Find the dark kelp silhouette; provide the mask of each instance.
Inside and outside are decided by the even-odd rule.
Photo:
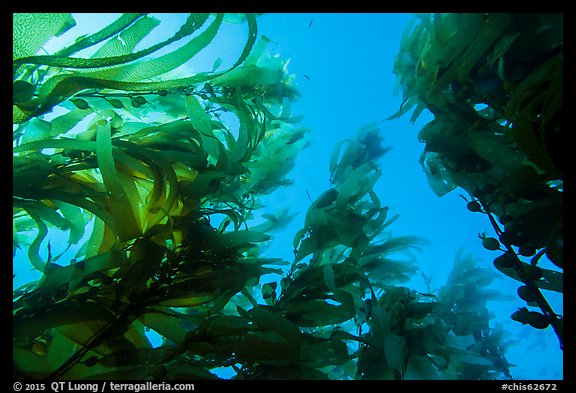
[[[466,200],[468,210],[486,214],[498,238],[479,234],[485,248],[504,253],[494,260],[494,265],[500,272],[522,283],[517,294],[539,313],[523,307],[512,315],[512,319],[539,329],[553,327],[562,348],[563,317],[550,307],[541,290],[562,292],[563,244],[563,179],[565,160],[562,150],[563,136],[562,120],[563,106],[563,14],[469,14],[420,14],[405,32],[394,67],[404,98],[403,106],[392,118],[403,115],[413,108],[412,121],[426,108],[435,116],[419,133],[419,139],[426,144],[421,161],[432,189],[439,197],[460,186],[471,196]],[[556,269],[548,269],[538,266],[544,254]]]
[[[379,130],[370,125],[335,146],[330,163],[331,188],[317,198],[308,209],[303,228],[294,235],[294,262],[260,256],[260,246],[273,241],[271,232],[287,215],[258,214],[261,197],[291,182],[286,178],[298,153],[307,145],[306,131],[290,113],[290,102],[298,97],[284,60],[268,55],[265,36],[258,38],[255,15],[192,14],[173,37],[134,53],[135,47],[160,21],[143,14],[126,14],[96,33],[82,37],[54,54],[36,55],[46,40],[71,28],[76,23],[70,14],[14,14],[14,98],[13,199],[14,253],[26,248],[29,263],[43,275],[13,292],[13,376],[19,379],[218,379],[215,369],[229,368],[237,379],[491,379],[510,378],[501,329],[491,326],[485,303],[497,295],[486,287],[495,276],[466,256],[458,255],[451,275],[438,293],[420,293],[403,286],[418,269],[411,251],[424,243],[416,237],[394,237],[387,229],[395,220],[373,190],[381,171],[378,161],[386,152]],[[211,43],[223,22],[247,26],[248,37],[237,61],[224,71],[216,71],[223,61],[216,59],[213,70],[174,79],[170,73]],[[54,254],[46,238],[49,230],[67,232],[69,246],[78,246],[74,259]],[[162,343],[154,348],[145,334],[149,329],[161,335]],[[70,57],[98,43],[102,44],[91,57]],[[183,39],[186,43],[157,57],[149,56]]]

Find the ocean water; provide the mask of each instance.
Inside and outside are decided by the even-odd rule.
[[[419,162],[424,146],[417,139],[418,131],[433,117],[425,111],[414,124],[410,123],[410,113],[392,121],[384,120],[397,111],[402,102],[402,97],[393,95],[396,78],[392,71],[394,58],[398,51],[402,33],[413,16],[408,14],[321,13],[275,13],[258,16],[258,34],[270,38],[269,51],[290,60],[288,72],[294,75],[301,98],[292,105],[292,114],[304,114],[302,124],[309,129],[310,144],[298,157],[295,168],[288,176],[295,184],[282,188],[265,198],[265,204],[270,211],[287,207],[296,215],[291,224],[276,236],[272,247],[266,250],[267,255],[289,259],[293,258],[292,239],[296,230],[302,226],[306,209],[310,204],[309,195],[313,200],[330,186],[328,165],[332,149],[339,140],[352,136],[364,124],[376,124],[385,138],[384,144],[393,148],[380,161],[384,173],[374,188],[383,204],[389,206],[391,214],[399,214],[399,219],[388,229],[395,235],[418,236],[427,240],[421,251],[415,253],[420,271],[407,286],[424,291],[428,287],[437,288],[443,285],[459,250],[472,255],[479,263],[493,269],[492,260],[498,255],[483,248],[477,234],[484,232],[493,234],[491,225],[484,215],[469,212],[458,188],[441,198],[432,193]],[[492,285],[508,298],[488,303],[495,324],[501,324],[509,341],[517,341],[509,347],[506,357],[513,366],[510,371],[514,379],[563,379],[563,353],[551,328],[539,332],[512,320],[508,317],[525,303],[516,296],[517,282],[501,275]],[[223,31],[218,40],[183,69],[182,73],[211,69],[216,53],[223,58],[223,63],[238,57],[238,50],[246,38],[244,30],[231,26],[229,32]],[[162,20],[161,29],[140,44],[145,47],[172,34],[164,26],[179,26],[187,16],[179,14],[154,15]],[[14,259],[14,288],[37,277],[25,262],[25,253],[19,252]],[[74,14],[78,24],[88,30],[104,26],[115,18],[115,14],[92,15]],[[545,292],[553,310],[562,313],[563,304],[561,295]],[[54,247],[66,241],[52,233]]]
[[[283,190],[288,196],[277,194],[278,202],[288,199],[291,205],[307,205],[306,190],[314,199],[328,187],[328,164],[331,151],[336,141],[350,136],[366,123],[376,123],[392,150],[380,160],[384,173],[375,188],[382,202],[390,207],[390,212],[401,216],[389,229],[395,235],[415,235],[427,239],[429,244],[416,254],[421,272],[432,278],[431,287],[442,286],[451,268],[456,253],[461,249],[477,258],[479,263],[492,268],[492,260],[498,255],[483,248],[476,234],[484,232],[493,235],[493,230],[485,215],[470,213],[459,195],[466,192],[456,189],[441,198],[432,193],[418,160],[425,146],[416,138],[419,131],[433,116],[425,111],[414,124],[410,123],[410,113],[391,121],[384,120],[397,111],[402,101],[401,93],[393,95],[396,77],[392,72],[394,57],[398,52],[401,35],[413,15],[385,13],[378,14],[340,13],[306,14],[265,14],[259,18],[260,33],[269,36],[275,44],[271,47],[280,54],[291,59],[289,71],[297,75],[298,87],[303,97],[293,106],[293,113],[304,113],[303,124],[311,129],[311,145],[302,153],[292,174],[296,184],[292,189]],[[510,347],[506,357],[515,367],[511,368],[512,377],[520,379],[563,379],[563,353],[551,328],[540,332],[512,320],[508,317],[525,303],[515,295],[518,283],[500,274],[492,286],[506,295],[511,295],[509,300],[490,302],[490,309],[494,316],[493,323],[501,323],[509,338],[518,342]],[[545,294],[553,309],[562,314],[562,297],[546,290]],[[410,284],[415,289],[424,289],[422,276],[418,275]],[[289,234],[285,254],[291,253]]]

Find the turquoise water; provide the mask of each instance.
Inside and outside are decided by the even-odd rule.
[[[418,290],[440,287],[444,282],[458,251],[462,250],[478,259],[478,263],[492,268],[492,260],[498,255],[483,248],[476,234],[484,232],[492,234],[492,227],[484,215],[469,213],[458,189],[439,199],[429,187],[419,162],[424,145],[418,142],[417,133],[432,117],[425,111],[414,125],[409,122],[410,114],[391,121],[384,120],[397,111],[403,98],[393,94],[396,78],[392,71],[394,57],[398,51],[401,35],[412,16],[408,14],[300,14],[266,14],[258,18],[258,33],[270,37],[269,52],[291,59],[287,71],[294,75],[297,87],[302,96],[292,107],[292,113],[305,115],[302,124],[310,129],[311,144],[302,152],[290,177],[294,182],[293,186],[282,188],[264,200],[270,210],[289,207],[293,213],[301,212],[284,231],[276,236],[273,249],[267,249],[268,254],[289,260],[293,258],[292,236],[303,224],[303,214],[310,203],[308,195],[314,199],[329,187],[328,164],[334,143],[353,134],[364,124],[375,123],[382,130],[386,145],[393,147],[382,159],[383,174],[375,189],[382,202],[401,217],[389,228],[394,235],[414,235],[427,239],[428,243],[417,255],[420,272],[408,286]],[[518,283],[501,275],[493,286],[509,298],[489,303],[490,309],[494,316],[493,323],[500,323],[507,333],[506,340],[518,341],[509,347],[508,360],[513,366],[510,372],[515,379],[561,379],[563,371],[562,353],[552,329],[537,331],[510,319],[509,315],[525,303],[515,295]],[[189,66],[192,71],[212,68],[213,52],[235,59],[237,54],[232,48],[242,47],[245,31],[231,26],[229,31]],[[38,277],[29,268],[21,252],[14,260],[15,287]],[[91,21],[97,26],[103,26],[115,18],[114,13],[103,16],[74,15],[79,26],[88,26],[86,22]],[[181,25],[186,15],[154,15],[172,27]],[[545,293],[553,309],[562,314],[562,297],[554,293]],[[54,234],[52,247],[64,247],[64,241]],[[147,37],[156,42],[172,32],[159,31],[157,36]]]

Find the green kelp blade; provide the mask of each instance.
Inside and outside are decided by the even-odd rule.
[[[255,307],[247,311],[238,306],[237,309],[238,313],[242,316],[253,322],[262,329],[273,331],[286,340],[296,345],[302,340],[303,336],[298,327],[291,322],[285,319],[281,314],[271,311],[263,306]]]
[[[129,82],[137,82],[164,74],[187,62],[210,43],[216,35],[222,22],[223,15],[219,14],[207,29],[181,47],[169,53],[153,59],[133,64],[124,64],[108,69],[85,73],[84,75],[93,78],[98,78]],[[186,22],[196,26],[195,18],[191,18]]]
[[[332,304],[322,299],[313,299],[300,303],[292,303],[285,306],[285,317],[299,327],[317,327],[344,323],[355,316],[355,311],[353,307],[347,307],[344,305],[338,305]]]
[[[52,37],[61,35],[76,24],[75,20],[70,13],[13,13],[13,58],[14,60],[33,55]]]
[[[26,81],[22,80],[15,80],[13,83],[13,104],[20,104],[25,103],[31,100],[34,96],[35,90],[36,90],[36,86]]]
[[[152,346],[149,339],[146,335],[147,328],[138,320],[134,320],[130,325],[127,332],[125,333],[124,337],[130,341],[136,348],[152,348]]]
[[[128,260],[128,267],[122,277],[117,289],[122,293],[129,294],[134,293],[138,294],[141,289],[146,283],[157,271],[163,259],[165,250],[159,245],[147,239],[139,238],[132,245],[131,251]],[[118,271],[121,272],[123,268]]]
[[[349,142],[346,140],[340,140],[335,146],[332,151],[332,152],[329,165],[330,174],[332,182],[336,181],[338,179],[334,179],[335,174],[337,169],[342,166],[342,164],[340,160],[342,152],[342,147],[345,145],[343,144]]]
[[[464,84],[466,79],[473,68],[490,47],[494,45],[512,21],[513,17],[508,14],[493,13],[488,16],[483,28],[465,50],[461,57],[461,61],[458,67],[457,78],[460,83]]]
[[[346,179],[335,188],[339,191],[336,201],[336,205],[343,206],[347,203],[353,203],[369,192],[373,187],[382,174],[381,169],[376,166],[371,162],[367,162],[352,171]]]
[[[414,95],[404,99],[405,100],[401,103],[400,107],[397,112],[386,118],[387,121],[402,117],[405,114],[409,112],[409,110],[419,103],[419,101],[418,97]]]
[[[241,315],[240,316],[232,315],[220,315],[216,314],[203,321],[197,330],[202,336],[203,334],[215,338],[224,337],[241,336],[249,332],[254,329],[254,325],[250,322],[250,320]]]
[[[229,160],[232,162],[244,162],[250,156],[254,146],[253,141],[257,138],[256,123],[254,119],[251,115],[250,111],[246,103],[242,99],[238,88],[237,90],[236,97],[236,107],[238,118],[240,121],[239,131],[237,140],[234,142],[230,149]]]
[[[27,143],[41,140],[48,139],[54,136],[52,123],[38,118],[33,118],[27,125],[21,138],[20,139],[20,143],[24,144]]]
[[[295,124],[300,122],[304,117],[304,115],[302,115],[291,117],[287,114],[283,113],[279,116],[275,115],[267,108],[262,99],[263,98],[258,96],[253,99],[253,102],[257,108],[261,111],[271,120],[277,120],[289,123]]]
[[[98,364],[107,367],[117,367],[134,366],[139,365],[144,368],[149,365],[154,365],[158,363],[158,360],[162,358],[169,349],[165,347],[161,347],[157,348],[138,348],[122,349],[105,356],[99,359]]]
[[[202,146],[209,155],[213,157],[214,163],[218,162],[220,154],[219,141],[215,136],[212,130],[211,120],[211,116],[207,113],[197,97],[193,95],[189,95],[185,97],[185,104],[189,119],[193,127],[200,133],[202,140]]]
[[[103,58],[108,58],[129,55],[131,54],[138,43],[143,39],[155,28],[161,23],[158,19],[146,15],[137,20],[129,26],[124,29],[117,35],[109,40],[91,56],[92,59]]]
[[[154,187],[153,192],[148,203],[148,209],[149,213],[154,214],[154,209],[159,208],[158,212],[163,214],[162,217],[152,217],[148,216],[146,223],[149,227],[159,222],[164,215],[169,213],[172,208],[176,203],[179,196],[178,178],[172,167],[164,158],[161,153],[127,141],[116,139],[113,142],[116,147],[122,148],[129,154],[147,164],[153,172],[154,176]],[[166,193],[165,188],[166,184],[170,187],[164,202],[161,197]]]
[[[43,271],[45,266],[46,262],[42,261],[39,252],[40,246],[45,238],[48,232],[47,227],[43,220],[39,217],[31,213],[30,215],[36,223],[38,228],[38,234],[32,243],[29,247],[28,252],[28,257],[31,264],[39,271]]]
[[[309,237],[304,237],[300,242],[300,238],[294,237],[294,244],[297,244],[297,239],[299,247],[295,248],[295,255],[294,264],[300,261],[311,254],[322,249],[326,248],[328,244],[323,242],[319,242],[318,236],[313,234]],[[303,233],[307,232],[307,228],[305,228]],[[335,235],[331,233],[332,238]],[[299,235],[300,231],[296,234]]]
[[[295,364],[298,359],[298,346],[291,342],[285,340],[279,339],[277,335],[271,332],[263,331],[256,331],[245,335],[236,343],[232,343],[231,348],[232,352],[236,354],[239,358],[246,362],[256,362],[263,365],[278,366]]]
[[[443,68],[448,68],[436,81],[433,92],[438,94],[446,85],[456,78],[458,73],[463,73],[465,70],[460,71],[460,67],[464,60],[467,53],[477,37],[484,27],[484,18],[482,14],[478,13],[457,14],[460,19],[457,32],[447,43],[443,50],[442,56],[439,60],[439,65]],[[481,50],[477,45],[476,51]]]
[[[64,138],[59,139],[50,139],[33,141],[17,146],[13,148],[13,153],[18,153],[28,151],[47,149],[63,149],[82,150],[87,151],[96,152],[96,142],[92,141],[80,141],[72,139]]]
[[[403,48],[409,45],[414,28],[416,25],[419,18],[415,13],[408,22],[408,23],[402,34],[400,42],[400,47]]]
[[[252,51],[252,49],[256,40],[258,32],[257,31],[257,24],[255,15],[251,13],[247,13],[246,18],[248,26],[249,31],[248,32],[248,39],[245,45],[239,58],[236,62],[231,69],[235,68],[241,64],[246,60],[248,62],[249,58],[248,57]]]
[[[14,113],[14,117],[19,123],[24,122],[29,116],[38,116],[49,111],[53,107],[82,89],[99,88],[106,88],[118,90],[131,91],[169,90],[204,82],[218,76],[223,75],[236,67],[236,65],[226,71],[218,73],[197,73],[190,77],[162,81],[148,82],[128,81],[124,79],[116,78],[105,70],[90,73],[57,75],[52,77],[41,86],[39,93],[39,98],[36,108],[25,111],[20,110]],[[211,35],[216,33],[217,28],[221,22],[221,17],[217,16],[213,24],[194,40],[194,46],[192,43],[187,44],[188,53],[183,53],[190,57],[194,55],[193,51],[198,51],[208,44],[212,39]],[[138,67],[141,71],[138,78],[143,79],[142,72],[149,75],[151,71],[159,76],[158,69],[164,67],[166,73],[174,68],[174,63],[170,63],[168,69],[166,63],[170,59],[163,57],[140,63]],[[245,48],[252,48],[252,43],[249,39],[241,56],[236,64],[242,64],[247,58],[250,51]],[[183,54],[177,50],[169,54],[173,57]],[[133,65],[129,64],[125,66],[127,73]],[[151,61],[157,62],[156,66],[146,69],[146,67],[152,66]],[[135,80],[135,74],[130,77]],[[250,25],[250,16],[248,20]],[[115,70],[117,67],[110,70]]]
[[[534,281],[534,283],[537,287],[541,289],[548,290],[556,292],[563,293],[563,274],[564,273],[548,269],[538,267],[542,273],[542,278]],[[521,278],[517,271],[513,268],[509,268],[498,266],[496,266],[497,269],[506,275],[515,280],[522,282]],[[527,270],[531,266],[523,262],[519,262],[522,264],[523,268]]]
[[[72,324],[93,321],[98,321],[107,322],[114,319],[113,315],[103,307],[94,302],[87,302],[83,303],[77,302],[67,302],[69,303],[55,305],[47,309],[40,310],[32,317],[21,319],[16,318],[14,321],[13,330],[15,337],[21,337],[42,335],[46,330]]]
[[[467,133],[467,141],[469,146],[482,158],[490,163],[496,168],[500,168],[512,172],[517,171],[523,164],[525,158],[523,154],[509,147],[509,143],[504,140],[504,137],[500,137],[494,134],[488,134],[484,132],[473,130],[469,130]]]
[[[51,335],[51,339],[48,343],[47,348],[47,353],[44,358],[51,366],[53,370],[57,368],[66,362],[68,358],[68,354],[73,353],[77,348],[76,344],[70,340],[65,336],[58,331],[58,329],[54,329]]]
[[[470,13],[464,14],[449,14],[442,18],[441,22],[437,29],[438,39],[444,42],[442,55],[439,60],[439,65],[443,68],[449,67],[453,60],[457,58],[466,48],[482,28],[484,23],[482,14]]]
[[[131,53],[130,48],[135,46],[136,43],[147,35],[152,29],[158,25],[159,21],[155,19],[146,17],[139,19],[120,34],[120,37],[124,36],[128,39],[125,40],[126,44],[122,44],[119,39],[108,41],[91,59],[81,58],[74,58],[63,56],[36,56],[25,58],[20,60],[21,63],[39,64],[67,68],[96,68],[109,67],[129,63],[151,54],[166,46],[191,34],[204,24],[208,16],[207,14],[193,14],[181,28],[177,33],[167,40],[135,53]],[[106,69],[101,71],[88,71],[92,76],[96,76],[100,73],[107,75]],[[114,79],[123,79],[119,77]]]
[[[550,93],[547,89],[543,88],[541,84],[548,84],[559,72],[561,76],[563,64],[563,52],[559,52],[559,53],[550,58],[544,63],[529,75],[518,85],[514,91],[514,94],[511,98],[506,109],[507,118],[513,118],[515,113],[527,104],[526,100],[537,96],[539,92]]]
[[[43,261],[39,252],[41,246],[48,233],[47,222],[62,230],[66,230],[70,228],[69,221],[58,213],[57,210],[47,206],[41,202],[31,202],[22,206],[33,220],[36,224],[38,231],[37,235],[34,240],[29,246],[27,254],[29,260],[33,267],[40,271],[43,271],[46,262]],[[47,262],[49,262],[51,257],[50,252],[50,243],[48,243],[48,257]],[[13,206],[17,206],[17,201],[16,199]]]
[[[518,85],[506,109],[507,118],[513,119],[512,135],[526,156],[541,169],[549,172],[554,176],[559,176],[559,170],[547,151],[545,142],[547,138],[546,131],[550,132],[549,127],[544,128],[545,123],[562,111],[562,86],[558,82],[562,80],[563,51],[548,60],[532,73]],[[533,117],[541,117],[543,125],[536,126],[533,121]]]
[[[254,231],[246,230],[239,230],[237,231],[227,232],[220,235],[216,239],[220,246],[228,248],[234,248],[252,244],[254,244],[270,240],[270,235]]]
[[[234,225],[234,231],[238,231],[241,226],[245,221],[242,215],[235,209],[225,209],[223,210],[218,210],[217,214],[222,214],[226,216],[222,221],[218,228],[218,232],[223,233],[231,221]],[[252,228],[260,232],[265,232],[267,228],[261,226],[265,224],[261,224]]]
[[[142,234],[142,229],[139,221],[135,218],[139,216],[137,210],[138,206],[135,202],[129,200],[116,170],[115,163],[112,152],[111,133],[110,123],[108,123],[104,126],[97,126],[96,148],[98,164],[103,180],[110,197],[110,208],[115,226],[115,230],[121,241],[132,239]]]
[[[433,22],[435,34],[438,41],[444,47],[448,41],[455,35],[458,33],[459,24],[460,19],[458,14],[450,13],[446,14],[435,14],[434,17]]]
[[[346,279],[342,279],[343,275],[340,271],[337,278],[333,263],[323,266],[324,285],[333,293],[336,301],[340,302],[342,308],[348,310],[355,310],[354,296],[346,290],[340,288],[351,284]],[[363,279],[358,281],[369,284],[368,278],[361,273]]]
[[[562,112],[563,108],[563,69],[562,68],[555,70],[555,71],[551,78],[550,85],[545,94],[546,96],[543,107],[542,114],[542,128],[547,130],[551,120],[552,120]]]
[[[69,222],[62,215],[58,213],[57,208],[50,203],[39,201],[30,201],[28,204],[28,201],[24,202],[24,201],[15,200],[13,203],[13,206],[20,206],[24,209],[31,215],[39,217],[43,222],[48,223],[61,230],[67,230],[69,227]]]
[[[310,266],[301,269],[299,273],[289,287],[283,291],[283,298],[290,301],[301,299],[306,299],[314,296],[319,297],[323,294],[329,293],[339,289],[353,284],[360,283],[365,286],[370,284],[361,267],[355,263],[342,262],[335,264]],[[331,265],[331,270],[325,267]],[[350,305],[345,300],[346,306]]]
[[[243,65],[229,71],[222,75],[212,79],[212,83],[218,86],[234,88],[235,87],[249,87],[271,85],[278,83],[280,83],[283,75],[280,61],[276,64],[267,64],[262,66],[252,65]]]
[[[397,371],[401,371],[404,367],[406,361],[409,355],[409,350],[406,346],[406,338],[395,334],[390,334],[385,337],[384,342],[383,351],[389,367]]]
[[[309,367],[320,368],[335,365],[340,365],[353,358],[348,352],[346,343],[340,340],[330,338],[326,340],[313,339],[304,341],[300,350],[300,354],[299,363],[303,364]]]
[[[546,147],[542,142],[543,135],[539,135],[539,130],[535,128],[533,120],[534,116],[538,113],[539,100],[536,98],[523,107],[516,111],[514,115],[514,121],[511,133],[521,150],[530,161],[532,166],[540,172],[544,171],[548,172],[553,176],[558,174],[558,170],[548,153]]]
[[[49,121],[52,123],[52,136],[55,137],[68,132],[69,131],[87,116],[87,111],[75,108],[68,112],[55,118]]]
[[[66,379],[76,380],[87,379],[101,381],[114,381],[129,380],[140,381],[145,379],[149,374],[149,368],[140,366],[127,366],[125,367],[115,368],[114,371],[103,371],[102,368],[96,369],[96,366],[89,370],[93,371],[89,373],[85,371],[85,374],[77,374],[81,372],[79,367],[72,368],[66,375]],[[86,366],[81,369],[86,370]]]
[[[293,365],[269,367],[266,368],[263,374],[259,375],[261,379],[278,380],[329,380],[330,378],[323,372],[318,369],[311,367],[298,364],[293,364]]]
[[[27,187],[22,183],[28,178],[20,173],[14,177],[22,180],[14,184],[14,196],[27,199],[50,200],[56,203],[59,201],[76,206],[95,215],[105,222],[110,228],[114,228],[114,222],[110,213],[102,206],[107,204],[107,199],[104,194],[88,185],[89,183],[76,179],[70,178],[70,182],[65,182],[62,187],[50,188],[45,188],[44,181],[35,187]],[[42,148],[53,145],[60,146],[67,146],[75,141],[65,140],[46,140],[44,141],[34,142],[14,148],[14,151],[21,148],[24,150],[33,150],[37,148]],[[96,142],[90,142],[85,146],[90,149]],[[32,181],[37,182],[34,177],[29,177]],[[81,145],[86,142],[78,142]],[[46,180],[51,180],[54,178],[49,178]]]
[[[193,308],[197,309],[201,306],[209,304],[213,302],[217,296],[211,293],[200,292],[198,293],[184,293],[181,291],[171,291],[169,290],[166,295],[167,299],[162,301],[159,305],[167,307],[182,307]]]
[[[49,269],[45,269],[45,274],[40,283],[40,292],[46,294],[51,294],[64,284],[68,283],[68,290],[73,290],[81,283],[84,277],[96,272],[105,272],[117,268],[123,264],[126,260],[124,252],[118,251],[108,251],[72,264],[62,267],[52,264]]]
[[[99,43],[121,32],[146,14],[140,13],[126,13],[104,28],[93,34],[82,38],[78,40],[73,44],[57,52],[56,55],[61,56],[68,56],[81,50]]]
[[[122,170],[119,175],[125,186],[125,190],[128,194],[128,198],[138,206],[138,214],[137,219],[141,223],[143,230],[146,230],[160,221],[167,210],[163,211],[165,199],[167,194],[165,181],[163,171],[153,158],[148,155],[141,154],[140,150],[145,150],[140,147],[125,141],[115,140],[114,144],[124,149],[116,149],[114,156],[117,161],[122,163]],[[148,192],[143,198],[140,194]],[[152,183],[152,189],[150,192],[150,183]],[[142,205],[147,206],[144,209]],[[155,217],[159,215],[162,217]]]
[[[205,368],[198,365],[192,364],[191,365],[189,361],[186,360],[182,361],[178,361],[171,363],[169,368],[168,373],[166,378],[177,380],[218,380],[221,378],[209,371],[210,366],[206,364]]]
[[[179,343],[183,341],[187,331],[183,326],[183,321],[177,313],[173,315],[162,310],[150,310],[150,311],[139,317],[138,320],[145,325],[159,334],[174,342]]]
[[[422,154],[420,161],[426,175],[426,178],[431,189],[437,196],[441,197],[448,193],[457,187],[457,186],[453,180],[451,174],[444,165],[439,154],[432,152]]]
[[[13,349],[13,368],[15,375],[21,373],[27,376],[40,379],[46,377],[53,370],[51,366],[44,357],[30,350],[21,348],[14,346]]]
[[[422,102],[420,100],[417,105],[412,114],[410,120],[411,123],[414,124],[418,118],[425,109],[428,109],[426,105]]]

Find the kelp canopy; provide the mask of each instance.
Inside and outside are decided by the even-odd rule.
[[[513,319],[539,329],[552,326],[562,346],[562,317],[550,307],[541,290],[562,292],[563,246],[563,181],[566,168],[563,150],[563,14],[484,14],[421,14],[405,32],[394,67],[404,98],[403,106],[393,117],[401,116],[413,108],[412,122],[427,108],[435,118],[419,131],[419,139],[426,144],[420,161],[433,191],[440,197],[459,186],[470,194],[467,210],[486,214],[498,239],[480,235],[486,249],[504,252],[493,261],[496,269],[523,284],[518,289],[519,297],[541,312],[529,311],[525,306],[512,315]],[[545,258],[550,262],[551,270],[541,267]]]
[[[420,244],[417,238],[392,236],[387,229],[395,221],[372,188],[381,175],[379,160],[386,152],[379,130],[370,125],[335,146],[329,166],[331,187],[309,206],[303,228],[294,235],[294,261],[262,257],[259,247],[272,241],[273,230],[283,217],[261,212],[260,197],[290,183],[287,177],[298,152],[307,145],[306,131],[290,113],[290,104],[298,95],[283,59],[268,55],[266,36],[258,37],[255,15],[191,14],[175,34],[167,40],[136,51],[137,46],[160,22],[145,14],[124,14],[111,24],[52,54],[37,55],[47,40],[72,28],[76,22],[70,14],[14,14],[13,197],[14,253],[26,248],[28,261],[42,276],[13,292],[13,378],[23,379],[216,379],[222,367],[232,372],[235,379],[491,379],[510,378],[501,329],[491,326],[486,302],[499,295],[486,287],[496,276],[467,256],[458,254],[452,274],[438,293],[421,293],[402,286],[417,269],[409,251]],[[175,78],[174,71],[211,43],[224,23],[236,23],[247,29],[247,38],[238,59],[222,72],[217,58],[213,70]],[[55,255],[47,238],[49,230],[67,233],[69,246],[77,245],[75,258],[66,261],[65,252]],[[155,347],[147,336],[152,330],[163,338]],[[93,55],[84,58],[82,50],[98,46]]]

